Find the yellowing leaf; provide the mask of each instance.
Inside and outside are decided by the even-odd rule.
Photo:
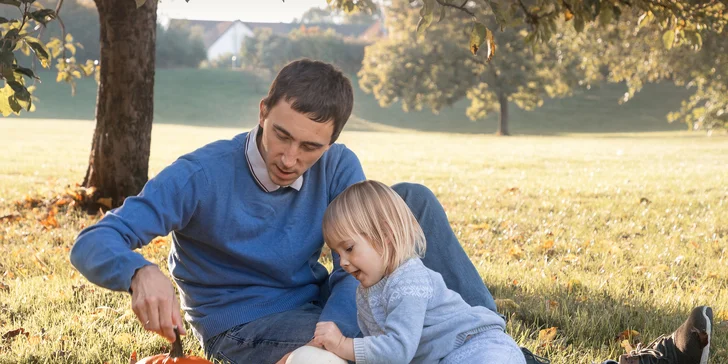
[[[663,37],[662,37],[664,45],[667,50],[671,49],[674,43],[675,39],[675,31],[671,29],[668,29],[663,35]]]
[[[543,242],[542,246],[543,250],[547,250],[551,249],[554,245],[554,241],[552,240],[547,240]]]
[[[470,35],[469,48],[472,54],[476,55],[478,51],[486,40],[487,34],[489,31],[485,25],[479,22],[475,22],[472,30]]]

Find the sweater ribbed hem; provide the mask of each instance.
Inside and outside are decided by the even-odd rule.
[[[227,331],[236,326],[254,321],[265,316],[290,310],[297,308],[309,302],[312,294],[299,294],[291,296],[285,299],[280,299],[275,302],[268,302],[250,306],[233,306],[202,318],[196,318],[192,317],[189,321],[197,333],[198,338],[203,342],[222,333]]]
[[[365,345],[363,339],[359,338],[354,338],[353,340],[354,348],[355,362],[358,364],[366,364],[367,362],[366,358]]]
[[[465,332],[457,336],[455,344],[455,348],[458,348],[463,345],[468,338],[478,334],[491,330],[496,329],[500,331],[504,331],[504,326],[497,324],[490,324],[492,325],[487,325],[476,328]]]

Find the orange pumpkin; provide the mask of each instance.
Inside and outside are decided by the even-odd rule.
[[[213,363],[203,358],[197,357],[195,356],[185,357],[183,351],[180,337],[178,329],[174,327],[176,338],[171,351],[169,354],[159,354],[143,358],[135,363],[138,364],[211,364]]]

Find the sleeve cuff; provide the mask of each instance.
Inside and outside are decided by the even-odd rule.
[[[354,350],[355,360],[357,364],[366,364],[367,362],[366,357],[365,340],[362,338],[355,338],[354,340],[353,338]]]

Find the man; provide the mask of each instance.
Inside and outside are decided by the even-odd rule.
[[[181,308],[208,357],[237,363],[271,363],[284,360],[287,353],[310,342],[318,321],[334,321],[346,336],[358,336],[355,306],[356,280],[340,269],[338,256],[334,255],[334,271],[330,274],[318,261],[323,244],[321,224],[326,206],[348,186],[365,179],[361,165],[354,153],[336,141],[352,111],[353,93],[350,81],[330,64],[300,59],[285,66],[273,81],[268,94],[260,103],[259,126],[232,139],[212,143],[180,158],[149,181],[138,196],[129,197],[120,208],[110,211],[101,221],[81,232],[71,252],[71,263],[92,282],[108,289],[131,292],[133,310],[144,327],[174,341],[173,326],[184,328],[174,288],[158,268],[133,251],[155,238],[172,232],[173,242],[168,262],[169,270],[180,292]],[[423,227],[428,243],[425,265],[442,274],[448,287],[460,293],[469,304],[484,306],[496,311],[494,301],[451,229],[444,211],[432,192],[420,185],[400,184],[393,187],[406,201]]]

